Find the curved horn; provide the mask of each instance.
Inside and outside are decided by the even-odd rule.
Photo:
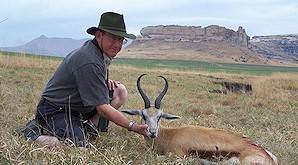
[[[157,76],[163,78],[165,82],[165,85],[163,90],[156,99],[155,102],[155,108],[159,109],[161,104],[161,101],[166,93],[167,93],[168,87],[168,82],[166,78],[162,76]]]
[[[149,99],[144,92],[141,87],[140,82],[141,78],[145,75],[147,74],[143,74],[139,76],[137,80],[137,87],[140,94],[144,101],[145,107],[145,108],[149,108],[150,106],[150,100]]]

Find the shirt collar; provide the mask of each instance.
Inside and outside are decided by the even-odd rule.
[[[109,66],[112,60],[112,59],[108,57],[104,52],[103,55],[105,64]]]
[[[92,41],[92,42],[100,51],[101,52],[104,59],[105,64],[110,65],[110,64],[112,60],[112,58],[108,57],[102,50],[99,45],[95,37]]]

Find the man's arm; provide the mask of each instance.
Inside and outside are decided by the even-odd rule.
[[[104,104],[96,106],[97,113],[104,117],[105,118],[111,121],[120,126],[128,129],[129,127],[129,122],[130,122],[125,115],[120,112],[111,106],[112,105],[107,104]],[[146,125],[140,125],[136,123],[132,126],[131,130],[142,135],[148,136],[147,135],[147,127],[149,127],[145,124]]]

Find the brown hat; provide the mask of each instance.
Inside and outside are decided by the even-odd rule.
[[[124,16],[117,13],[111,12],[106,12],[101,15],[101,18],[98,27],[91,27],[87,29],[87,33],[93,35],[95,35],[95,32],[99,30],[102,30],[112,34],[118,36],[126,38],[135,39],[136,37],[135,35],[126,33],[126,28],[125,23],[123,17]]]

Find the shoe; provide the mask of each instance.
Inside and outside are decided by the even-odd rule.
[[[35,141],[41,134],[42,136],[42,127],[41,129],[40,125],[36,119],[34,119],[30,121],[26,124],[25,128],[24,128],[20,130],[22,134],[27,140],[30,140]]]

